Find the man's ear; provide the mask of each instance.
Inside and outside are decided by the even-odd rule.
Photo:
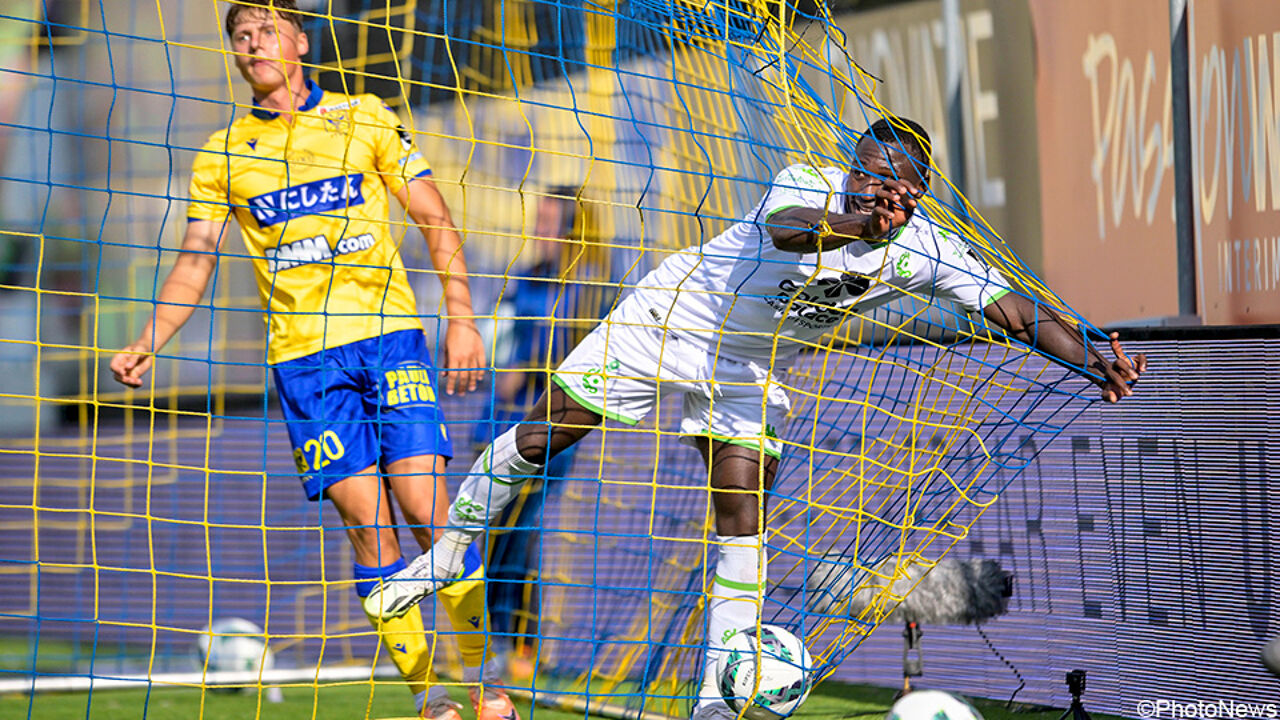
[[[299,32],[298,39],[298,53],[300,57],[304,57],[309,51],[309,36],[304,32]]]

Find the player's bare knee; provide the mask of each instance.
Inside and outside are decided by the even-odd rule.
[[[716,519],[716,531],[719,535],[729,537],[758,535],[760,531],[760,520],[755,508],[743,504],[743,507],[731,513],[725,513],[717,512]]]
[[[716,488],[713,498],[716,517],[716,529],[718,534],[728,536],[752,535],[759,534],[762,496],[751,488],[743,486]]]

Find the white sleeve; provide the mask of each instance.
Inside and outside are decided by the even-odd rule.
[[[962,240],[942,231],[934,229],[934,235],[937,240],[938,256],[936,260],[934,284],[939,296],[952,300],[971,312],[983,309],[1012,290],[1009,283],[1002,274],[979,257],[977,253]]]
[[[777,175],[766,198],[763,203],[761,217],[766,219],[780,210],[796,207],[827,209],[832,194],[839,192],[843,189],[836,186],[818,169],[808,165],[796,164],[786,168]]]

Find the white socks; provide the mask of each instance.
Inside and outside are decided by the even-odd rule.
[[[516,448],[516,428],[513,427],[496,439],[479,457],[462,483],[457,497],[450,508],[449,519],[450,527],[471,530],[477,534],[498,518],[507,505],[516,497],[529,477],[541,473],[543,465],[523,459]]]
[[[528,478],[542,472],[544,466],[522,458],[516,447],[516,429],[512,428],[495,440],[479,457],[462,484],[456,499],[450,507],[449,527],[432,547],[436,577],[452,577],[462,566],[462,556],[473,539],[494,522],[519,493]],[[704,675],[698,706],[714,702],[723,702],[717,686],[715,662],[731,632],[753,627],[758,623],[765,591],[767,556],[761,535],[725,537],[716,535],[713,540],[719,545],[716,577],[710,587],[707,605],[707,652],[704,662]]]
[[[715,579],[710,588],[707,603],[707,650],[704,660],[704,675],[697,706],[724,701],[717,686],[716,661],[728,638],[736,631],[755,627],[759,619],[765,593],[767,560],[766,550],[761,536],[742,536],[726,537],[716,535],[713,540],[719,544]]]
[[[512,427],[496,439],[477,459],[463,482],[449,511],[449,526],[431,549],[433,574],[434,578],[453,578],[463,566],[463,555],[473,540],[499,518],[503,510],[517,497],[528,478],[542,472],[544,466],[524,459],[516,448],[516,428]]]

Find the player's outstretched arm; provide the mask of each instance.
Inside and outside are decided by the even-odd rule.
[[[856,197],[849,207],[850,213],[833,213],[824,209],[804,207],[784,208],[770,215],[766,222],[771,239],[776,248],[785,252],[810,253],[836,249],[858,239],[875,239],[883,237],[906,223],[917,206],[917,199],[922,196],[922,191],[911,183],[893,178],[870,184],[865,194]],[[827,227],[831,231],[824,236]]]
[[[456,391],[465,392],[475,390],[485,367],[484,343],[475,324],[466,262],[461,239],[453,223],[447,206],[435,183],[424,177],[415,179],[395,193],[411,219],[423,233],[433,265],[442,282],[448,319],[442,366],[445,393],[452,395]]]
[[[110,364],[114,379],[121,384],[135,388],[142,386],[142,378],[152,365],[154,353],[160,350],[187,321],[202,298],[218,260],[218,253],[225,229],[225,222],[194,220],[188,223],[179,255],[164,282],[156,302],[155,309],[138,339],[115,355]]]
[[[1103,399],[1113,403],[1133,394],[1132,387],[1146,369],[1147,359],[1142,353],[1130,360],[1119,341],[1117,332],[1110,335],[1110,345],[1116,359],[1108,362],[1085,337],[1082,331],[1069,325],[1059,314],[1047,305],[1035,303],[1023,296],[1011,291],[985,308],[984,315],[990,321],[1006,330],[1011,336],[1055,358],[1084,375],[1100,387]]]

